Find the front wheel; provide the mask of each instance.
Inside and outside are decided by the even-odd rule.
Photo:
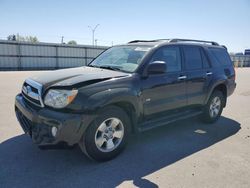
[[[98,113],[98,117],[93,121],[87,130],[79,144],[83,152],[87,154],[91,158],[97,161],[106,161],[112,159],[122,152],[125,146],[128,135],[129,118],[125,112],[121,108],[113,106],[111,106],[102,110]]]
[[[225,100],[225,98],[222,93],[222,92],[217,90],[213,92],[208,101],[208,102],[204,108],[203,119],[205,122],[209,123],[213,123],[218,120],[221,115],[223,108]]]

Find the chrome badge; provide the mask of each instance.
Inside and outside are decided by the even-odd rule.
[[[32,93],[32,90],[30,86],[28,86],[26,87],[27,93],[28,95],[31,91]]]
[[[32,90],[30,86],[23,86],[23,88],[22,89],[24,93],[28,95],[31,91],[32,93]]]

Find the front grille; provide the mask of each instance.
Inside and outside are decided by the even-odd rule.
[[[28,87],[26,86],[30,86],[31,87],[31,91],[35,92],[33,93],[38,93],[39,92],[38,89],[31,85],[30,85],[26,82],[24,82],[23,86]]]
[[[22,89],[22,94],[25,100],[37,106],[41,107],[45,106],[43,104],[41,95],[42,91],[42,86],[41,84],[34,81],[30,79],[27,79],[24,83]]]
[[[34,104],[41,106],[41,104],[39,100],[34,99],[27,95],[23,92],[22,91],[22,95],[23,95],[25,100]]]

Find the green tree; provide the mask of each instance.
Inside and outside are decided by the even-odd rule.
[[[69,41],[67,44],[72,45],[77,45],[77,42],[74,40]]]
[[[16,36],[14,35],[9,35],[8,37],[7,35],[7,40],[12,41],[16,41]]]
[[[35,43],[40,41],[38,39],[36,36],[22,36],[18,34],[15,36],[16,41],[22,41]],[[8,36],[8,39],[10,39],[10,36]]]
[[[25,39],[25,41],[35,43],[39,42],[37,37],[35,36],[26,36]]]

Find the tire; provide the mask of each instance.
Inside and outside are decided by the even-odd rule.
[[[127,140],[128,136],[130,123],[129,118],[125,111],[118,107],[114,106],[109,106],[99,111],[97,118],[92,122],[84,134],[79,144],[82,151],[90,158],[97,161],[106,161],[110,160],[114,158],[122,152],[126,145]]]
[[[203,117],[203,121],[207,123],[213,123],[217,121],[220,117],[226,100],[222,92],[218,90],[215,90],[210,97],[207,103],[204,108]]]

